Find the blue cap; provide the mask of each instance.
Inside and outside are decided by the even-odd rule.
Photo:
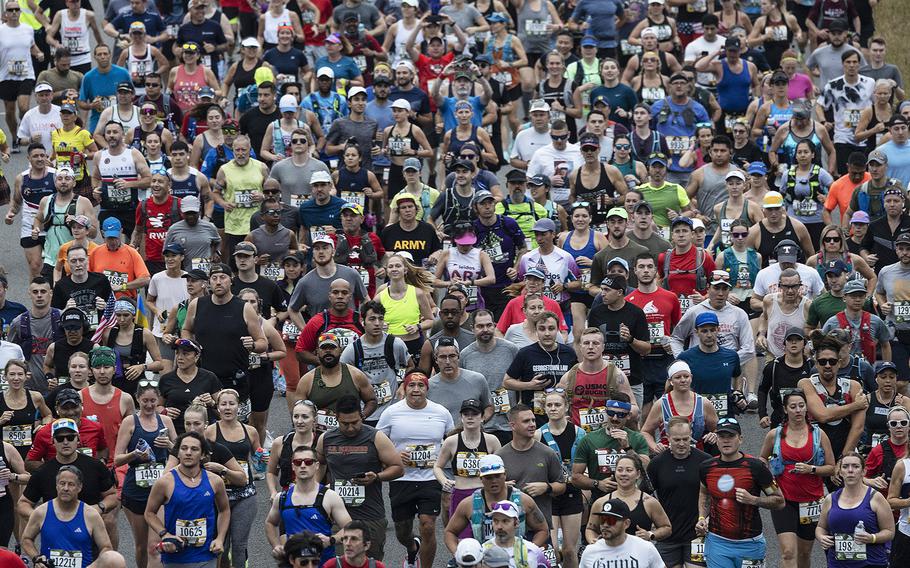
[[[656,163],[659,163],[666,167],[669,165],[669,161],[665,154],[659,153],[652,153],[648,159],[647,165],[650,166]]]
[[[719,325],[719,321],[716,314],[712,311],[707,311],[702,313],[701,313],[696,317],[695,324],[695,328],[701,327],[703,325]]]
[[[889,361],[879,361],[875,363],[874,370],[875,375],[877,375],[888,369],[895,371],[897,374],[897,367],[893,362]]]
[[[582,38],[580,43],[581,47],[585,47],[592,46],[596,47],[598,44],[597,39],[593,36],[587,35]]]
[[[767,175],[767,167],[763,162],[759,161],[751,162],[748,168],[747,173],[751,175],[753,174],[760,175]]]
[[[484,53],[478,55],[473,58],[474,63],[479,63],[483,62],[488,64],[492,66],[494,62],[491,56]]]
[[[115,217],[109,217],[103,221],[102,228],[102,236],[105,238],[117,238],[121,237],[122,227],[120,220]]]
[[[693,226],[693,220],[689,217],[684,216],[680,215],[671,221],[670,226],[671,228],[678,224],[685,224],[692,228]]]
[[[542,280],[546,280],[546,275],[540,270],[536,268],[532,268],[526,271],[525,276],[526,277],[530,276],[538,278]]]
[[[494,12],[485,18],[489,22],[497,22],[504,23],[508,22],[508,18],[502,13],[498,12]]]
[[[825,266],[825,274],[834,274],[838,275],[850,272],[849,268],[844,261],[840,259],[836,259],[828,262]]]
[[[163,253],[185,254],[185,248],[181,243],[177,242],[172,242],[168,244],[163,248]]]
[[[607,264],[607,269],[614,264],[618,264],[624,268],[629,273],[629,265],[626,259],[619,257],[613,257]]]

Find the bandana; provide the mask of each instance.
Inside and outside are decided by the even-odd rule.
[[[109,347],[99,346],[91,350],[90,357],[90,364],[92,368],[111,366],[111,367],[115,366],[116,360],[115,352]]]
[[[606,408],[612,408],[624,410],[631,413],[632,407],[631,403],[615,400],[608,400],[606,403]]]
[[[132,303],[125,300],[118,300],[115,304],[115,313],[120,312],[128,312],[133,315],[137,314],[136,313],[136,307]]]
[[[428,389],[429,385],[429,378],[424,374],[420,372],[412,372],[405,377],[405,386],[408,386],[411,382],[416,381],[422,382]]]

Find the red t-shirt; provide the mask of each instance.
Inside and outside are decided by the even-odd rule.
[[[26,566],[18,555],[6,549],[0,549],[0,566],[7,568],[26,568]]]
[[[375,266],[371,266],[364,269],[361,266],[360,252],[362,235],[353,236],[345,233],[345,237],[348,242],[350,253],[349,253],[347,265],[356,270],[361,274],[361,278],[366,286],[370,297],[375,296],[376,286]],[[374,233],[367,233],[376,252],[378,260],[382,259],[386,253],[380,238]],[[339,235],[335,234],[331,236],[337,245]]]
[[[690,294],[697,291],[703,293],[706,289],[696,290],[696,267],[697,249],[694,245],[686,253],[682,254],[673,253],[670,260],[669,290],[677,296]],[[702,254],[705,280],[709,281],[712,273],[716,267],[712,258],[706,252]],[[660,253],[658,261],[658,269],[664,278],[663,270],[666,253]]]
[[[681,310],[677,296],[671,292],[662,288],[658,288],[654,293],[646,293],[636,290],[627,296],[626,300],[642,309],[645,314],[648,326],[651,343],[658,343],[660,338],[664,335],[669,336],[672,330],[681,318]]]
[[[83,416],[79,424],[79,452],[85,448],[91,450],[91,456],[96,458],[99,451],[108,448],[101,425]],[[31,461],[47,461],[53,459],[56,455],[56,450],[51,439],[51,424],[45,424],[35,434],[32,446],[27,453],[26,460]]]
[[[514,324],[524,322],[526,318],[523,311],[524,294],[510,300],[507,305],[497,325],[497,327],[502,334],[505,334],[509,327]],[[546,310],[557,314],[559,318],[559,329],[562,331],[568,331],[560,305],[553,299],[545,296],[541,296]]]
[[[342,568],[369,568],[370,561],[367,557],[362,565],[355,566],[351,564],[342,556],[340,556],[342,562]],[[322,568],[336,568],[337,563],[336,560],[336,556],[326,561]],[[375,560],[374,564],[376,568],[386,568],[382,561]]]
[[[454,52],[449,52],[438,59],[433,59],[423,54],[421,54],[415,64],[418,74],[419,85],[422,90],[427,93],[430,98],[430,105],[433,112],[437,110],[432,95],[432,89],[430,88],[429,81],[440,77],[444,68],[453,61],[455,55]]]
[[[321,31],[317,33],[314,29],[313,24],[317,23],[321,25],[327,23],[331,17],[333,8],[332,0],[311,0],[320,13],[319,22],[315,22],[310,21],[315,14],[308,10],[302,10],[302,24],[305,41],[305,45],[312,46],[322,46],[325,40],[325,33]]]
[[[329,326],[325,325],[324,312],[315,315],[308,321],[298,337],[294,351],[314,353],[317,347],[318,336],[324,333],[334,333],[338,338],[343,350],[351,340],[363,334],[359,322],[355,322],[353,310],[349,310],[345,317],[336,317],[329,310]]]
[[[172,212],[176,198],[176,210],[179,216],[180,206],[180,199],[169,195],[164,203],[159,205],[150,197],[145,201],[146,209],[145,219],[143,219],[142,206],[137,206],[135,215],[136,227],[143,227],[145,235],[145,260],[163,262],[163,247],[167,232],[172,223]]]

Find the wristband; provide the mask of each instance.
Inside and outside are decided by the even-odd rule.
[[[876,534],[873,534],[871,535],[872,539],[872,544],[876,544],[876,540],[877,540]]]

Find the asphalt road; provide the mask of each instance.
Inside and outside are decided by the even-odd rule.
[[[9,281],[8,298],[28,305],[26,291],[29,277],[22,250],[19,246],[19,219],[11,226],[0,223],[0,264],[5,268]],[[249,540],[249,568],[275,566],[264,531],[265,516],[268,510],[268,490],[264,481],[256,482],[257,490],[258,511]],[[291,425],[284,399],[276,396],[273,400],[267,429],[277,436],[290,431]],[[745,435],[744,451],[755,454],[759,451],[763,437],[766,431],[760,428],[755,415],[749,415],[742,420]],[[776,536],[769,514],[765,511],[762,515],[768,544],[766,566],[778,566],[780,558]],[[386,536],[386,553],[385,564],[394,567],[401,566],[404,560],[404,550],[396,541],[389,514],[390,526]],[[134,549],[132,535],[124,514],[119,519],[120,551],[127,559],[128,565],[133,566]],[[11,186],[17,173],[29,168],[24,154],[13,154],[9,163],[2,165],[2,169]],[[434,567],[442,567],[451,557],[442,543],[442,525],[441,520],[437,527],[438,550]],[[820,548],[816,545],[812,558],[812,566],[825,566],[825,561]],[[0,123],[8,139],[12,139],[4,118]],[[103,14],[100,0],[93,0],[97,14]],[[8,207],[1,207],[0,217],[6,214]],[[385,503],[388,509],[388,497]]]

